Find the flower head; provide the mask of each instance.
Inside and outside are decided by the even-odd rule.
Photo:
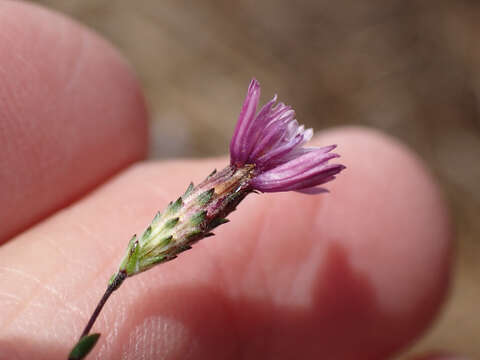
[[[241,167],[250,164],[255,166],[255,172],[250,184],[254,189],[264,192],[273,192],[295,190],[299,190],[307,192],[320,192],[325,190],[316,186],[334,179],[336,174],[345,168],[342,164],[328,164],[329,160],[340,156],[331,152],[337,145],[307,148],[302,146],[313,137],[313,129],[306,129],[296,121],[294,109],[282,103],[276,104],[277,97],[276,95],[256,113],[260,95],[260,85],[254,78],[250,84],[230,145],[231,165]]]
[[[260,85],[255,79],[251,81],[230,146],[231,164],[219,172],[214,171],[202,182],[196,186],[191,183],[186,192],[175,201],[171,202],[164,212],[157,214],[154,219],[141,236],[132,238],[119,268],[120,272],[128,276],[147,270],[155,265],[172,259],[200,239],[212,235],[211,231],[217,226],[226,222],[226,218],[251,191],[273,192],[294,190],[312,193],[326,191],[317,186],[333,179],[345,166],[338,164],[329,164],[329,160],[339,156],[331,152],[336,145],[317,148],[307,148],[302,146],[314,135],[312,129],[306,129],[295,120],[295,113],[290,107],[282,103],[276,104],[276,96],[256,113],[260,95]]]

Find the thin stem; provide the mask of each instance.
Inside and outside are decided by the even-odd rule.
[[[80,340],[89,333],[97,318],[106,302],[112,293],[120,286],[127,276],[126,273],[121,271],[117,273],[110,283],[92,315],[91,316],[88,322],[79,339]]]

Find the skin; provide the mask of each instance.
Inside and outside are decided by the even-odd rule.
[[[421,161],[400,143],[376,131],[356,128],[343,128],[322,133],[313,143],[325,145],[337,142],[346,170],[327,186],[331,193],[312,196],[295,193],[250,195],[230,217],[231,222],[175,260],[130,279],[111,297],[93,329],[103,334],[89,359],[386,359],[417,339],[432,322],[448,292],[452,231],[448,213],[440,191]],[[65,18],[33,6],[15,2],[1,2],[0,7],[0,48],[14,50],[0,52],[0,140],[5,150],[0,156],[1,219],[0,238],[4,243],[0,250],[0,352],[5,359],[65,359],[118,265],[131,234],[142,232],[156,212],[183,192],[190,181],[199,182],[215,167],[223,168],[229,159],[186,160],[166,162],[141,162],[147,151],[147,114],[141,92],[131,70],[118,53],[96,35]],[[438,360],[446,357],[432,354],[421,359]]]

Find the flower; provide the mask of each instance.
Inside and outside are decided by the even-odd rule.
[[[260,95],[260,85],[254,78],[250,84],[230,145],[231,165],[241,168],[247,164],[255,165],[254,175],[250,183],[253,189],[265,192],[274,192],[294,190],[299,190],[310,193],[326,191],[315,186],[325,183],[334,179],[336,174],[343,170],[345,166],[338,164],[328,164],[329,160],[340,156],[331,152],[336,146],[305,148],[301,147],[313,137],[313,129],[306,129],[295,120],[295,113],[293,109],[283,103],[275,104],[277,99],[276,95],[255,115]]]
[[[186,192],[175,201],[170,203],[163,213],[159,212],[140,237],[133,236],[118,271],[128,277],[144,271],[158,264],[172,259],[202,238],[213,235],[211,231],[218,226],[228,221],[226,218],[248,194],[254,191],[267,192],[275,192],[293,190],[311,193],[323,192],[327,190],[316,186],[334,179],[336,174],[346,168],[340,164],[329,164],[329,159],[338,158],[337,154],[331,152],[336,146],[317,147],[307,148],[302,146],[313,136],[313,129],[306,129],[295,120],[295,113],[290,107],[282,103],[276,104],[276,96],[270,101],[256,114],[260,93],[259,84],[254,78],[250,84],[230,146],[230,165],[219,172],[214,171],[202,182],[195,187],[192,182]]]
[[[192,244],[205,237],[213,235],[211,231],[219,225],[228,222],[226,218],[248,194],[254,191],[273,192],[293,190],[314,193],[327,191],[317,186],[333,179],[345,167],[340,164],[329,164],[328,161],[339,156],[331,152],[335,145],[317,148],[307,148],[302,146],[314,135],[312,129],[306,129],[295,120],[295,113],[290,107],[282,103],[276,104],[276,96],[270,101],[256,114],[260,93],[260,85],[254,78],[250,84],[230,146],[230,165],[219,172],[214,171],[201,183],[195,187],[192,182],[185,193],[174,202],[171,202],[163,213],[158,213],[151,223],[139,238],[134,234],[119,268],[119,273],[126,277],[145,271],[157,264],[173,259],[184,250],[190,249]]]

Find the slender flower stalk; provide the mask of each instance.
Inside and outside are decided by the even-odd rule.
[[[313,135],[313,129],[306,129],[295,120],[294,110],[283,103],[277,103],[277,95],[257,112],[260,95],[260,85],[254,78],[250,84],[230,145],[230,164],[218,173],[215,169],[200,185],[190,184],[184,194],[169,204],[162,213],[157,213],[151,223],[140,236],[134,235],[128,244],[127,249],[117,271],[111,278],[106,291],[81,336],[79,341],[71,353],[69,359],[76,360],[84,358],[95,344],[100,334],[89,335],[92,326],[108,298],[127,278],[147,270],[156,265],[173,259],[201,239],[213,235],[212,230],[228,221],[226,218],[249,193],[256,192],[277,192],[293,190],[313,194],[327,191],[318,186],[334,179],[336,175],[346,167],[340,164],[330,164],[329,161],[339,156],[331,151],[337,146],[313,147],[308,148],[303,146]]]

